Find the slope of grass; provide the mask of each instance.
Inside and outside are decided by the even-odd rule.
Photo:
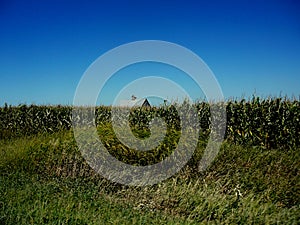
[[[165,223],[184,222],[184,220],[177,218],[176,220],[163,214],[152,212],[145,212],[141,214],[138,210],[134,210],[133,207],[127,204],[121,204],[115,201],[114,197],[106,194],[96,184],[77,180],[72,180],[66,179],[62,180],[56,179],[49,179],[45,180],[35,176],[28,177],[27,174],[20,173],[5,177],[1,177],[1,204],[0,223],[3,224],[92,224],[156,224]]]
[[[220,152],[214,162],[206,172],[199,173],[197,169],[197,162],[203,151],[203,147],[199,146],[189,164],[178,173],[169,179],[154,186],[140,187],[128,187],[112,183],[96,174],[87,164],[78,150],[71,131],[64,131],[56,133],[0,141],[0,224],[216,224],[297,224],[300,219],[299,206],[300,192],[299,167],[300,158],[299,149],[279,150],[267,150],[259,148],[247,148],[224,143]]]

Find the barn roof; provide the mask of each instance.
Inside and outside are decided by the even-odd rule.
[[[144,99],[127,100],[121,100],[119,104],[119,106],[124,107],[134,107],[132,106],[141,107],[149,107],[151,106],[147,98],[142,98]]]

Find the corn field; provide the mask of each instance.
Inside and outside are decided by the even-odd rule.
[[[250,100],[229,101],[217,104],[226,104],[227,122],[225,140],[240,145],[256,146],[268,149],[279,148],[292,148],[300,145],[300,104],[299,100],[290,100],[286,98],[274,98],[262,99],[254,97]],[[47,132],[55,132],[66,129],[71,129],[72,125],[72,106],[42,106],[30,105],[8,106],[6,103],[0,110],[0,139],[7,139]],[[132,110],[129,119],[130,125],[138,130],[147,130],[149,121],[157,115],[165,120],[168,129],[180,130],[180,119],[175,107],[171,105],[167,106],[146,108],[136,108]],[[210,132],[210,125],[211,121],[210,114],[210,105],[205,102],[197,102],[196,105],[201,130],[199,138],[206,139]],[[104,125],[110,123],[111,115],[111,107],[107,106],[98,106],[95,111],[97,125]]]

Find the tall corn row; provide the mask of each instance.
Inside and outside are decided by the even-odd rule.
[[[250,100],[230,101],[218,104],[226,104],[227,118],[226,140],[238,144],[244,145],[259,146],[265,148],[291,148],[296,146],[300,146],[300,102],[297,100],[293,100],[278,98],[272,98],[260,100],[258,97],[254,97]],[[0,109],[0,138],[3,139],[34,134],[42,132],[54,132],[63,129],[70,129],[72,108],[67,106],[32,106],[21,105],[13,107],[6,105]],[[148,125],[152,118],[158,116],[164,119],[169,129],[180,130],[180,119],[175,107],[171,106],[167,106],[146,108],[136,108],[131,111],[129,119],[130,125],[138,129],[147,129]],[[197,109],[199,121],[201,129],[200,136],[201,139],[207,139],[210,132],[210,105],[204,102],[200,102],[195,105]],[[95,109],[96,115],[96,124],[105,124],[110,122],[111,116],[111,107],[105,106],[100,106]]]
[[[16,106],[14,107],[5,105],[4,107],[0,108],[0,139],[16,137],[35,134],[43,132],[55,132],[62,129],[70,129],[71,125],[71,120],[70,115],[72,108],[63,106],[42,106],[30,105],[32,106],[22,105]]]
[[[272,98],[261,100],[257,97],[252,99],[251,101],[242,100],[238,102],[229,102],[227,105],[227,129],[226,136],[228,140],[238,144],[246,144],[254,146],[261,146],[267,148],[276,148],[285,147],[289,148],[300,145],[300,102],[295,100],[293,101],[279,98],[273,99]]]

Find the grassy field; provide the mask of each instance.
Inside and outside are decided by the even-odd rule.
[[[152,186],[136,187],[121,185],[105,179],[91,169],[79,151],[72,130],[72,108],[68,106],[29,106],[25,105],[0,107],[0,224],[147,224],[300,224],[300,178],[299,174],[300,162],[300,101],[278,98],[260,99],[255,97],[251,100],[231,101],[222,104],[226,104],[227,120],[225,139],[218,155],[206,171],[199,172],[198,165],[206,146],[211,124],[209,105],[203,101],[196,104],[201,130],[196,150],[186,166],[173,176],[166,180]],[[166,135],[162,143],[156,148],[146,152],[138,151],[125,147],[117,138],[110,122],[112,108],[104,106],[96,107],[96,122],[100,139],[112,156],[128,164],[139,166],[150,165],[159,162],[171,154],[178,143],[181,133],[180,119],[174,106],[167,106],[160,108],[138,108],[132,111],[129,120],[134,135],[141,138],[146,138],[150,136],[148,124],[152,117],[159,116],[164,119],[167,125]],[[85,120],[84,115],[79,115],[79,120]],[[191,140],[186,139],[186,147]]]
[[[198,172],[196,164],[203,151],[204,146],[200,142],[191,161],[177,174],[167,180],[153,186],[139,187],[129,187],[113,183],[97,175],[86,163],[78,150],[71,130],[64,130],[52,133],[46,133],[9,139],[0,139],[0,224],[298,224],[300,220],[300,186],[299,173],[300,153],[299,148],[282,149],[266,149],[261,147],[241,146],[225,141],[217,157],[209,169],[202,173]],[[98,132],[107,132],[103,126]]]

